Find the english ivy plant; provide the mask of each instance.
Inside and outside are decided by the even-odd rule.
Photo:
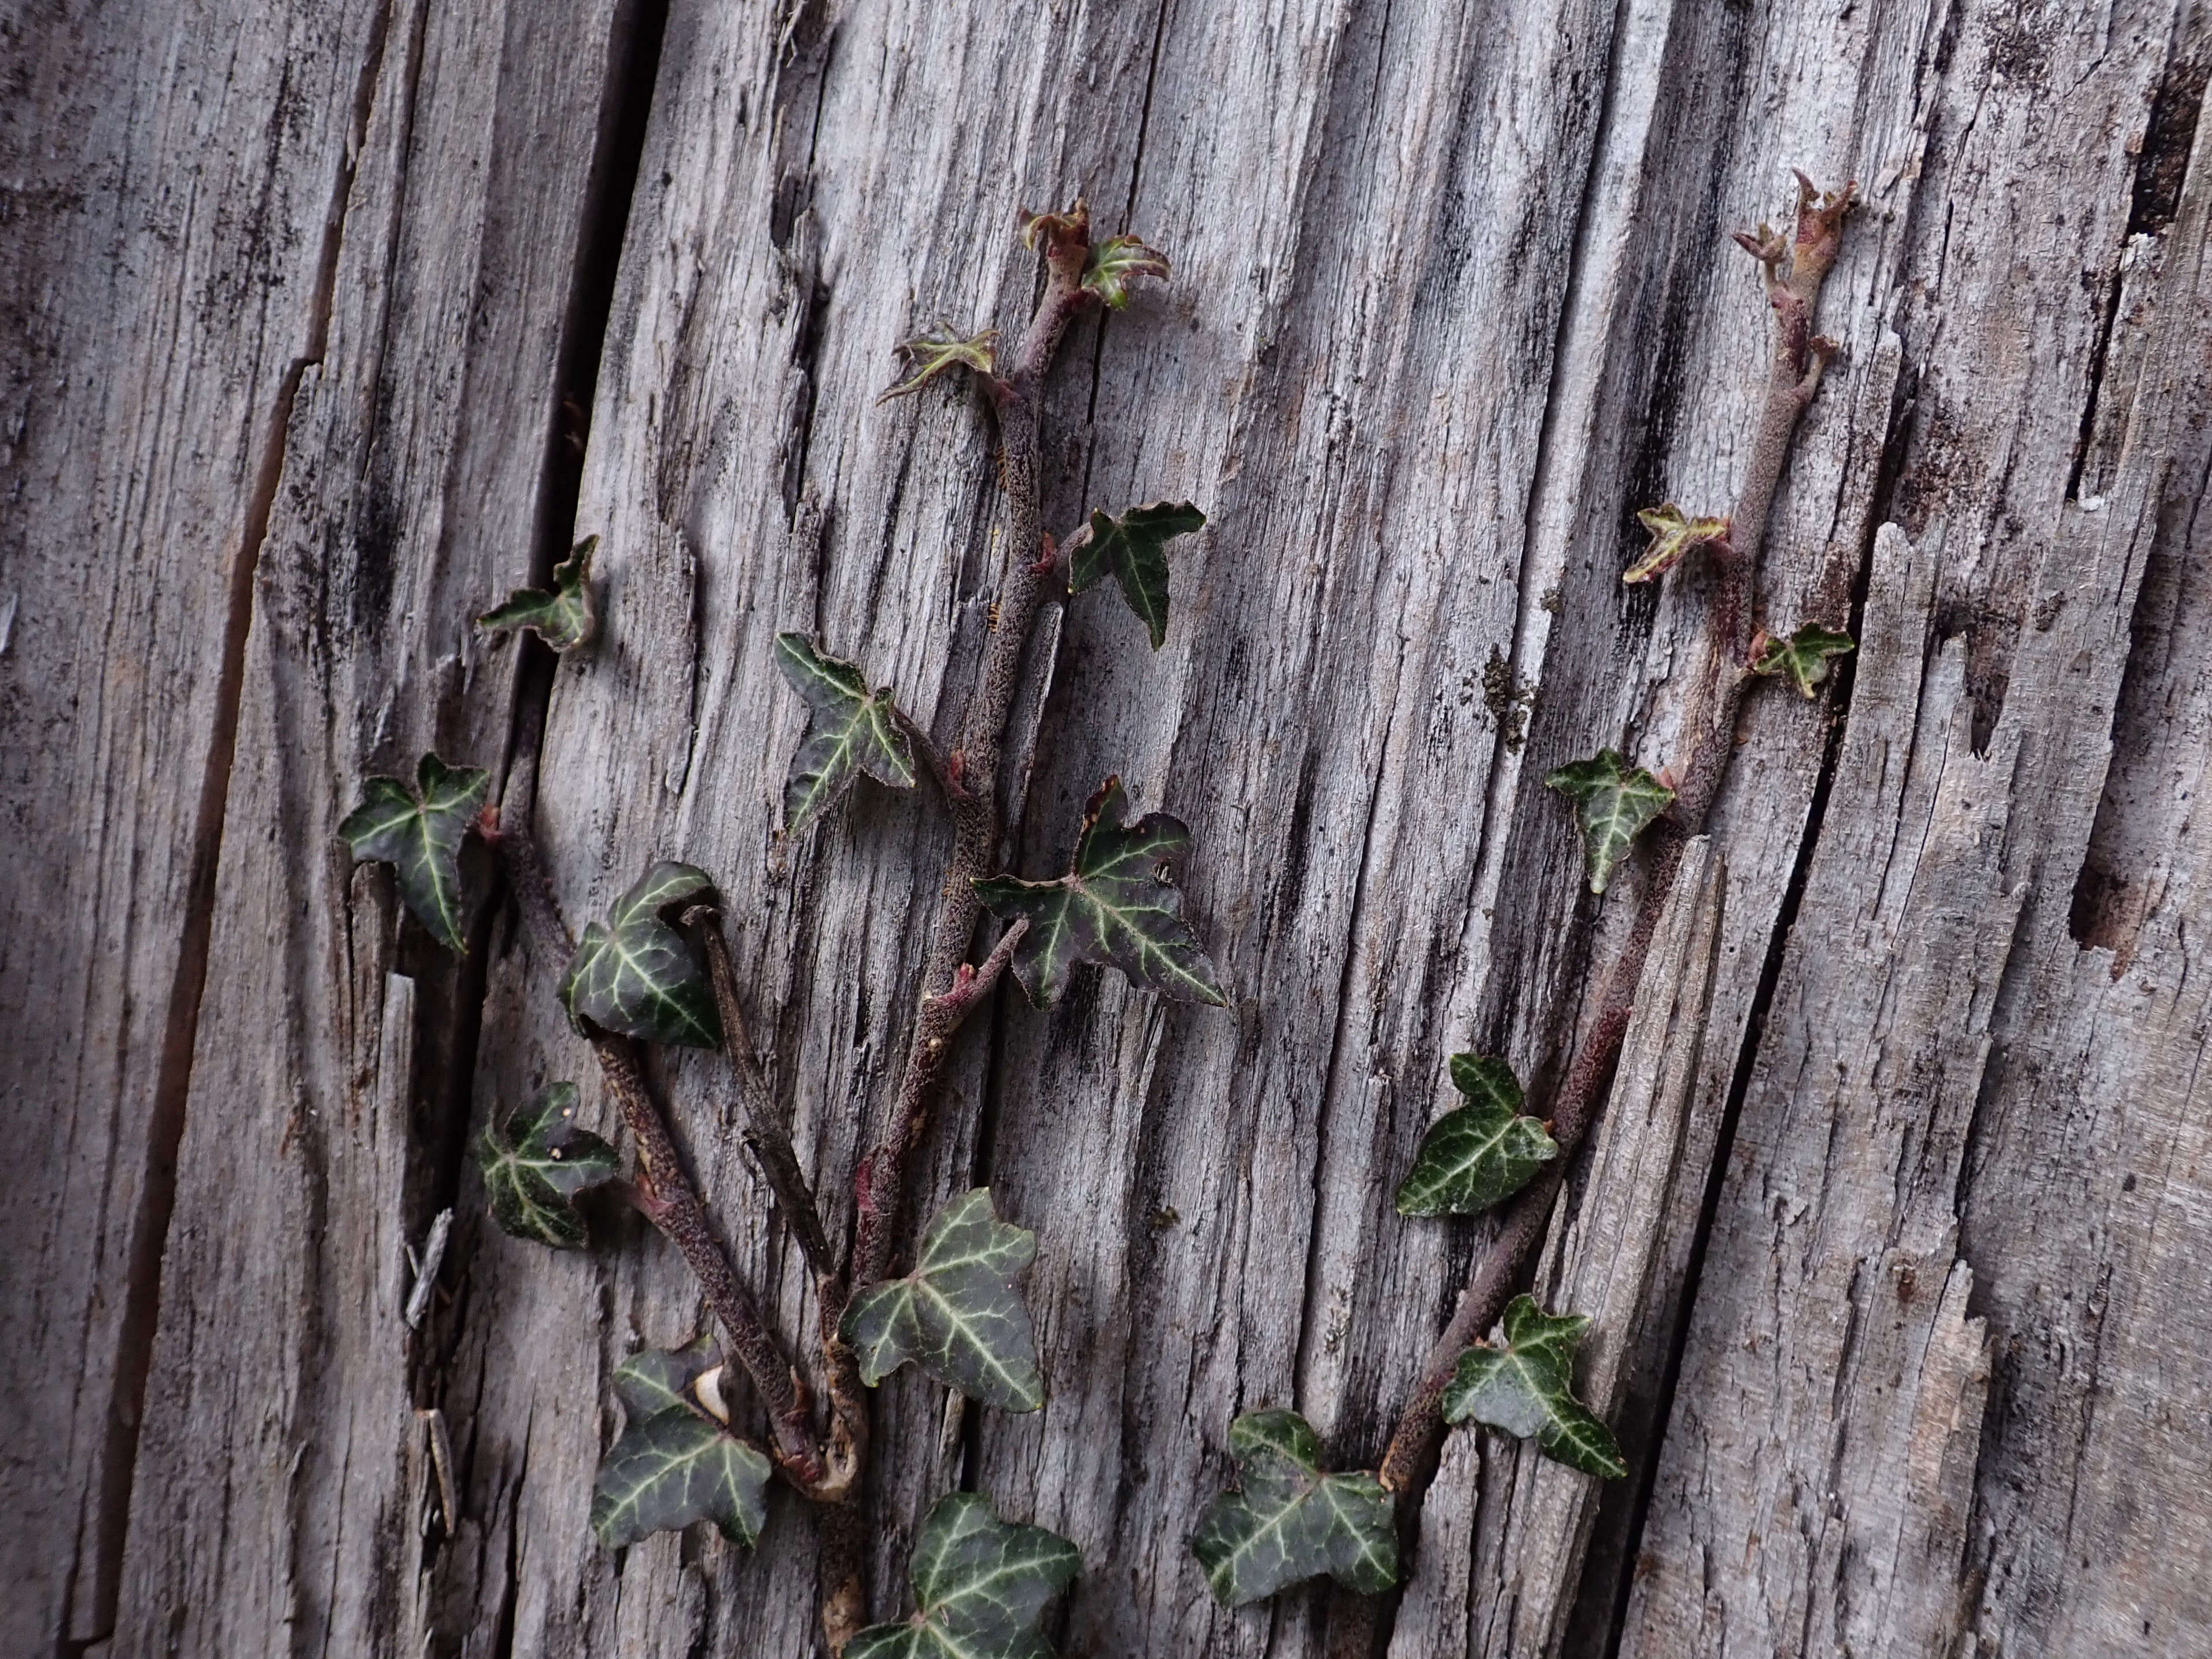
[[[569,558],[554,566],[551,589],[525,588],[515,590],[506,603],[477,617],[477,626],[489,633],[526,629],[534,632],[558,653],[587,646],[596,635],[598,622],[596,605],[589,581],[590,568],[599,538],[592,535],[577,543]]]
[[[1017,1412],[1035,1411],[1043,1401],[1030,1320],[1012,1281],[1036,1257],[1036,1234],[996,1219],[988,1188],[976,1188],[948,1202],[928,1225],[912,1273],[866,1287],[854,1296],[844,1315],[840,1334],[859,1357],[861,1382],[871,1387],[909,1359],[936,1381],[987,1404]]]
[[[888,689],[872,691],[856,665],[820,653],[805,634],[785,632],[776,637],[776,658],[781,671],[809,706],[810,716],[805,738],[792,763],[784,797],[786,831],[794,836],[836,802],[861,773],[894,788],[908,789],[915,784],[912,745]]]
[[[1259,1600],[1304,1580],[1326,1573],[1352,1589],[1370,1594],[1389,1589],[1398,1581],[1398,1556],[1391,1498],[1371,1473],[1324,1474],[1318,1440],[1309,1424],[1294,1412],[1275,1407],[1243,1414],[1231,1424],[1228,1443],[1237,1468],[1237,1486],[1212,1500],[1189,1542],[1212,1591],[1224,1605],[1234,1607]]]
[[[1584,844],[1586,872],[1591,893],[1601,896],[1638,835],[1659,816],[1676,797],[1674,790],[1641,768],[1629,767],[1617,751],[1603,748],[1595,757],[1557,769],[1547,775],[1544,783],[1572,800]]]
[[[713,893],[713,879],[692,866],[665,860],[653,866],[614,902],[605,921],[587,926],[560,985],[559,996],[580,1030],[589,1026],[631,1037],[706,1048],[720,1047],[722,1036],[717,1008],[701,967],[666,913],[694,904]]]
[[[757,1540],[766,1518],[766,1487],[771,1474],[770,1461],[758,1448],[731,1431],[720,1389],[721,1363],[711,1341],[703,1340],[683,1350],[640,1352],[617,1367],[612,1383],[627,1417],[623,1431],[599,1468],[592,1498],[590,1524],[602,1544],[623,1548],[658,1531],[678,1529],[697,1521],[710,1521],[730,1540],[750,1547]]]
[[[373,776],[364,781],[364,802],[337,827],[356,860],[384,861],[392,866],[399,896],[408,909],[436,939],[458,953],[466,949],[458,855],[462,842],[484,805],[489,787],[489,773],[477,769],[449,767],[433,752],[421,756],[413,786],[394,777]]]
[[[952,1492],[933,1504],[918,1532],[908,1571],[917,1609],[907,1622],[876,1626],[861,1631],[846,1649],[846,1659],[1049,1659],[1053,1650],[1037,1627],[1050,1601],[1073,1582],[1080,1567],[1080,1556],[1073,1543],[1043,1528],[1000,1521],[981,1494]]]
[[[1586,1316],[1549,1316],[1526,1293],[1510,1303],[1503,1319],[1503,1346],[1477,1345],[1462,1356],[1443,1398],[1443,1414],[1446,1423],[1479,1422],[1536,1443],[1547,1455],[1583,1472],[1607,1479],[1625,1476],[1627,1468],[1613,1432],[1572,1394],[1572,1358],[1591,1322]]]
[[[581,1249],[589,1242],[584,1219],[574,1201],[580,1194],[619,1178],[621,1160],[610,1142],[575,1126],[578,1091],[572,1082],[552,1083],[526,1104],[484,1130],[477,1154],[490,1209],[496,1223],[507,1234],[560,1249]]]
[[[1806,699],[1814,698],[1829,672],[1829,659],[1852,651],[1856,644],[1848,634],[1826,629],[1816,623],[1806,623],[1788,636],[1765,639],[1753,656],[1753,672],[1764,676],[1785,676]]]
[[[1449,1076],[1468,1103],[1437,1120],[1425,1135],[1413,1167],[1399,1188],[1395,1205],[1402,1216],[1480,1212],[1521,1190],[1547,1163],[1557,1158],[1559,1150],[1542,1123],[1522,1112],[1522,1092],[1507,1063],[1493,1057],[1462,1054],[1451,1057]]]
[[[1117,520],[1099,510],[1091,514],[1086,536],[1071,545],[1070,590],[1079,594],[1109,574],[1116,580],[1131,610],[1145,623],[1152,648],[1159,649],[1166,637],[1169,593],[1167,542],[1204,527],[1205,514],[1190,503],[1159,503],[1132,508]]]

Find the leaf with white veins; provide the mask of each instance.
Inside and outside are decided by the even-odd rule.
[[[1170,273],[1166,258],[1131,234],[1111,238],[1094,246],[1082,279],[1082,286],[1109,308],[1119,309],[1127,304],[1131,283],[1142,276],[1165,281]]]
[[[1469,1103],[1440,1117],[1425,1135],[1413,1168],[1398,1190],[1396,1203],[1400,1214],[1410,1216],[1479,1212],[1521,1190],[1559,1150],[1540,1121],[1521,1113],[1522,1092],[1510,1067],[1499,1058],[1461,1054],[1451,1056],[1452,1081]]]
[[[793,836],[835,804],[862,771],[891,787],[911,788],[915,780],[910,738],[900,725],[890,688],[872,691],[858,665],[821,654],[805,634],[787,632],[776,635],[778,667],[810,707],[806,734],[791,764],[785,791],[786,831]]]
[[[1361,1594],[1377,1594],[1398,1582],[1398,1556],[1391,1498],[1371,1473],[1322,1473],[1318,1440],[1302,1416],[1277,1407],[1241,1415],[1231,1426],[1230,1449],[1238,1465],[1238,1486],[1214,1498],[1189,1540],[1214,1595],[1225,1606],[1242,1606],[1325,1572]]]
[[[1136,983],[1173,999],[1225,1006],[1227,1000],[1198,939],[1181,914],[1182,894],[1172,880],[1190,842],[1182,822],[1164,813],[1149,813],[1132,826],[1121,823],[1125,806],[1118,777],[1110,777],[1085,805],[1083,830],[1070,874],[1054,881],[1034,883],[1007,876],[975,880],[975,889],[985,907],[1001,918],[1026,917],[1032,924],[1013,955],[1012,969],[1035,1006],[1048,1006],[1058,999],[1079,961],[1111,964]]]
[[[1169,597],[1169,574],[1165,544],[1175,538],[1198,531],[1206,522],[1205,514],[1190,503],[1161,502],[1130,508],[1119,520],[1095,509],[1089,521],[1089,535],[1072,552],[1070,591],[1079,594],[1110,573],[1115,578],[1129,605],[1146,626],[1152,648],[1159,649],[1165,637]]]
[[[528,587],[514,590],[507,602],[477,618],[477,625],[489,633],[528,628],[556,651],[563,653],[588,644],[596,634],[598,617],[588,576],[598,538],[592,535],[576,543],[570,556],[553,568],[551,592]]]
[[[880,393],[878,404],[915,393],[935,377],[961,367],[989,379],[994,374],[997,330],[988,328],[972,337],[962,337],[950,324],[941,321],[924,333],[897,343],[893,349],[905,360],[908,376]]]
[[[1504,1347],[1479,1345],[1462,1354],[1443,1397],[1443,1414],[1448,1424],[1477,1421],[1535,1443],[1545,1455],[1578,1470],[1604,1478],[1622,1478],[1627,1471],[1617,1440],[1603,1421],[1572,1395],[1572,1357],[1591,1321],[1583,1315],[1546,1315],[1532,1297],[1522,1293],[1508,1304],[1503,1321]]]
[[[604,1139],[574,1127],[577,1091],[574,1083],[556,1082],[501,1121],[488,1126],[478,1143],[478,1158],[494,1219],[505,1233],[562,1249],[580,1249],[588,1242],[584,1219],[572,1200],[578,1194],[618,1178],[622,1165],[614,1148]]]
[[[337,826],[356,860],[386,861],[393,866],[398,892],[404,904],[431,934],[456,952],[465,952],[459,861],[459,845],[483,805],[489,787],[489,774],[479,769],[447,767],[435,754],[428,752],[420,758],[414,787],[396,778],[375,775],[364,781],[364,803]]]
[[[1545,784],[1573,800],[1585,845],[1586,866],[1591,892],[1602,895],[1620,863],[1626,859],[1638,834],[1657,817],[1674,799],[1674,792],[1643,769],[1628,767],[1617,751],[1604,748],[1596,757],[1555,769],[1546,776]]]
[[[1830,671],[1828,659],[1855,650],[1855,641],[1846,634],[1826,629],[1816,623],[1806,623],[1787,638],[1768,638],[1753,661],[1753,672],[1764,676],[1786,675],[1803,696],[1809,700],[1817,695],[1815,688],[1826,679]]]
[[[1638,520],[1653,538],[1644,552],[1623,575],[1623,583],[1634,584],[1654,580],[1675,565],[1694,547],[1726,543],[1733,526],[1729,516],[1688,518],[1671,501],[1657,508],[1639,509]]]
[[[1053,1650],[1037,1627],[1048,1602],[1073,1580],[1080,1568],[1080,1556],[1071,1542],[1041,1527],[1000,1521],[982,1494],[955,1492],[933,1503],[918,1530],[908,1571],[918,1607],[908,1622],[874,1626],[860,1632],[845,1649],[845,1659],[1051,1659]]]
[[[870,1387],[910,1359],[932,1378],[974,1399],[1013,1412],[1035,1411],[1044,1399],[1029,1313],[1012,1281],[1036,1256],[1035,1233],[996,1219],[988,1188],[979,1188],[947,1202],[927,1228],[913,1273],[868,1286],[854,1296],[840,1325],[841,1336],[857,1353],[863,1382]]]
[[[623,1433],[599,1466],[591,1508],[591,1526],[603,1545],[622,1548],[659,1531],[679,1529],[697,1520],[712,1520],[726,1538],[750,1547],[765,1520],[765,1491],[771,1470],[765,1454],[727,1428],[720,1400],[720,1364],[708,1340],[675,1352],[644,1350],[618,1365],[612,1381],[627,1417]]]
[[[721,1042],[720,1018],[708,981],[685,939],[665,918],[665,912],[711,898],[714,883],[702,871],[682,863],[665,861],[655,865],[612,905],[606,921],[588,924],[560,986],[558,994],[580,1032],[588,1024],[615,1033],[666,1043],[714,1048]]]

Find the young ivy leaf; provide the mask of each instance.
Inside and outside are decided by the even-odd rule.
[[[598,618],[588,575],[598,538],[595,535],[577,542],[569,557],[553,568],[551,592],[531,588],[514,589],[506,603],[476,618],[477,627],[489,633],[527,628],[556,652],[563,653],[587,645],[596,635]]]
[[[420,758],[415,787],[392,777],[374,776],[364,781],[364,803],[341,823],[337,833],[349,842],[356,860],[386,861],[393,866],[399,894],[404,904],[431,934],[456,952],[465,952],[458,859],[461,842],[483,805],[489,787],[489,774],[479,769],[447,767],[435,754],[428,752]]]
[[[893,349],[904,359],[907,376],[878,395],[878,404],[915,393],[934,378],[955,368],[964,368],[987,378],[993,376],[997,330],[988,328],[972,337],[963,337],[948,323],[941,321],[921,334],[897,343]]]
[[[1671,501],[1659,507],[1641,509],[1637,514],[1639,522],[1653,538],[1645,551],[1623,574],[1623,583],[1634,584],[1654,580],[1675,565],[1694,547],[1726,542],[1733,525],[1729,516],[1689,518]]]
[[[1507,1306],[1503,1321],[1504,1347],[1479,1345],[1462,1354],[1443,1399],[1446,1422],[1479,1421],[1524,1439],[1533,1438],[1546,1455],[1581,1471],[1605,1478],[1620,1478],[1628,1472],[1618,1443],[1604,1422],[1572,1395],[1571,1358],[1590,1322],[1584,1315],[1546,1315],[1532,1297],[1522,1293]]]
[[[805,738],[791,764],[785,791],[786,832],[793,836],[836,803],[861,771],[892,787],[912,788],[915,780],[910,739],[899,724],[889,687],[872,692],[857,665],[821,654],[804,634],[787,632],[777,635],[775,656],[783,675],[809,705],[809,723]]]
[[[1127,304],[1131,283],[1140,277],[1152,277],[1164,281],[1170,276],[1167,258],[1132,235],[1113,237],[1094,246],[1082,279],[1082,287],[1109,308],[1119,309]]]
[[[1408,1216],[1479,1212],[1519,1191],[1559,1150],[1540,1121],[1522,1114],[1522,1092],[1510,1067],[1499,1059],[1460,1053],[1449,1060],[1452,1081],[1469,1103],[1439,1118],[1425,1133],[1415,1161],[1395,1197],[1400,1214]]]
[[[996,1219],[988,1188],[977,1188],[949,1201],[929,1224],[912,1274],[868,1286],[854,1297],[841,1322],[840,1334],[859,1357],[862,1381],[870,1387],[910,1359],[931,1378],[982,1402],[1018,1413],[1036,1410],[1044,1399],[1029,1314],[1012,1281],[1036,1256],[1035,1233]]]
[[[614,1148],[601,1137],[574,1127],[577,1091],[574,1084],[555,1082],[504,1120],[488,1125],[478,1144],[478,1157],[493,1217],[503,1232],[561,1249],[580,1249],[588,1242],[584,1219],[572,1200],[579,1193],[618,1178],[622,1166]]]
[[[1591,893],[1602,895],[1619,865],[1626,859],[1636,836],[1656,817],[1674,798],[1674,792],[1643,769],[1628,767],[1618,752],[1607,748],[1592,758],[1555,769],[1546,776],[1545,784],[1573,800],[1585,845],[1586,866]]]
[[[846,1659],[1051,1659],[1053,1650],[1036,1627],[1048,1602],[1071,1583],[1080,1569],[1080,1556],[1073,1543],[1043,1528],[1000,1521],[985,1496],[955,1491],[934,1502],[918,1530],[908,1572],[918,1607],[909,1621],[863,1629],[845,1649]]]
[[[1389,1494],[1369,1472],[1322,1474],[1317,1438],[1302,1416],[1276,1407],[1241,1415],[1230,1428],[1230,1449],[1238,1465],[1238,1488],[1218,1495],[1205,1512],[1189,1543],[1217,1599],[1231,1607],[1259,1600],[1324,1571],[1352,1590],[1372,1595],[1390,1588],[1398,1579],[1397,1545]]]
[[[1088,537],[1073,551],[1070,573],[1070,592],[1079,594],[1109,574],[1115,577],[1130,607],[1146,624],[1152,647],[1158,650],[1165,638],[1169,592],[1166,543],[1174,538],[1195,532],[1206,524],[1205,514],[1190,503],[1162,502],[1132,508],[1118,520],[1096,509],[1091,515]]]
[[[683,936],[665,918],[665,912],[712,893],[712,879],[693,866],[667,860],[655,865],[612,905],[605,921],[588,924],[559,988],[559,996],[580,1032],[590,1026],[649,1041],[718,1048],[722,1038],[719,1013],[706,978]]]
[[[1013,955],[1012,969],[1033,1005],[1047,1007],[1058,999],[1079,961],[1111,964],[1136,983],[1172,999],[1225,1006],[1227,1000],[1194,933],[1181,917],[1182,895],[1171,880],[1189,843],[1189,833],[1181,821],[1164,813],[1149,813],[1132,826],[1121,823],[1125,805],[1118,777],[1109,777],[1085,807],[1084,826],[1070,874],[1052,882],[1034,883],[1005,876],[975,880],[974,886],[985,907],[1001,918],[1027,917],[1032,924]]]
[[[709,1339],[678,1351],[641,1350],[617,1368],[612,1382],[626,1413],[624,1431],[598,1468],[590,1514],[591,1526],[602,1545],[623,1548],[659,1531],[679,1529],[698,1520],[712,1520],[726,1539],[750,1547],[765,1521],[765,1489],[772,1470],[765,1454],[727,1429],[719,1395],[720,1367]]]
[[[1830,672],[1827,659],[1855,650],[1855,642],[1847,634],[1828,630],[1815,623],[1806,623],[1787,638],[1769,638],[1754,659],[1753,672],[1762,675],[1785,674],[1808,701],[1817,695],[1815,689]]]

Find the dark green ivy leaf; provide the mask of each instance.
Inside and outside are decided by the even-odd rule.
[[[965,368],[988,379],[994,373],[997,330],[988,329],[972,337],[962,337],[950,324],[941,321],[922,334],[898,343],[893,349],[905,360],[907,377],[883,392],[877,400],[878,404],[916,392],[934,378],[956,368]]]
[[[810,707],[809,723],[804,741],[791,764],[785,792],[786,832],[793,835],[836,802],[860,771],[892,787],[912,788],[915,780],[910,739],[899,724],[889,687],[872,692],[857,665],[821,654],[805,635],[787,631],[776,636],[778,666]]]
[[[1051,1659],[1052,1649],[1036,1627],[1047,1606],[1079,1573],[1081,1559],[1073,1544],[1043,1528],[1000,1521],[981,1493],[953,1492],[939,1498],[926,1515],[917,1534],[909,1571],[918,1608],[907,1623],[874,1626],[860,1632],[845,1649],[846,1659]]]
[[[1163,813],[1149,813],[1133,826],[1121,823],[1125,808],[1118,777],[1110,777],[1085,805],[1084,826],[1071,873],[1053,882],[1033,883],[1005,875],[974,882],[984,907],[1002,918],[1027,917],[1032,924],[1013,955],[1013,970],[1033,1004],[1044,1007],[1057,1000],[1079,961],[1111,964],[1131,980],[1171,999],[1226,1006],[1212,966],[1181,912],[1182,895],[1172,881],[1190,839],[1182,821]]]
[[[1261,1599],[1324,1571],[1349,1588],[1364,1594],[1377,1594],[1397,1583],[1398,1557],[1390,1496],[1368,1472],[1322,1474],[1318,1440],[1303,1417],[1278,1407],[1243,1415],[1230,1428],[1230,1449],[1238,1466],[1238,1487],[1217,1498],[1205,1512],[1189,1543],[1217,1599],[1231,1607]]]
[[[428,752],[420,758],[414,787],[394,777],[374,776],[364,781],[364,803],[337,826],[357,860],[388,861],[394,868],[398,892],[404,904],[431,934],[456,952],[465,952],[458,854],[463,837],[484,804],[489,784],[489,773],[475,768],[448,768],[436,755]]]
[[[666,910],[698,902],[714,890],[711,879],[692,866],[665,860],[654,866],[612,905],[606,921],[588,924],[558,990],[562,1001],[580,1031],[587,1022],[607,1031],[661,1042],[714,1048],[722,1041],[719,1014],[709,985],[684,939],[664,917]]]
[[[616,1179],[622,1170],[615,1149],[601,1137],[574,1127],[577,1091],[573,1083],[557,1081],[501,1121],[488,1125],[478,1143],[478,1158],[493,1217],[503,1232],[561,1249],[580,1249],[588,1242],[584,1219],[572,1201],[579,1193]]]
[[[1413,1168],[1397,1192],[1397,1209],[1404,1216],[1479,1212],[1519,1191],[1559,1150],[1540,1121],[1522,1114],[1522,1092],[1509,1066],[1498,1058],[1460,1053],[1450,1059],[1452,1081],[1469,1103],[1437,1120],[1425,1133]]]
[[[1828,630],[1815,623],[1806,623],[1787,638],[1768,638],[1754,658],[1753,671],[1762,675],[1786,674],[1804,697],[1810,699],[1817,695],[1815,688],[1828,677],[1828,659],[1853,651],[1856,643],[1847,634]]]
[[[1119,309],[1127,304],[1130,284],[1139,276],[1166,280],[1170,273],[1166,258],[1133,235],[1114,237],[1094,246],[1082,280],[1082,286],[1109,308]]]
[[[1607,1425],[1572,1395],[1572,1356],[1590,1322],[1584,1315],[1546,1315],[1533,1297],[1522,1293],[1509,1304],[1503,1318],[1504,1348],[1479,1345],[1462,1355],[1443,1398],[1445,1420],[1455,1425],[1473,1419],[1535,1443],[1546,1455],[1578,1470],[1605,1478],[1622,1478],[1627,1470],[1618,1443]]]
[[[1012,1411],[1035,1411],[1043,1401],[1030,1316],[1012,1281],[1036,1256],[1035,1233],[996,1219],[988,1188],[979,1188],[951,1200],[936,1214],[925,1234],[915,1270],[908,1276],[870,1285],[854,1297],[841,1322],[840,1334],[859,1358],[862,1381],[871,1387],[910,1359],[932,1378],[974,1399]]]
[[[1628,767],[1618,752],[1606,748],[1593,758],[1558,769],[1546,776],[1545,784],[1574,801],[1585,846],[1586,868],[1592,893],[1602,895],[1619,865],[1626,858],[1635,837],[1674,799],[1674,792],[1643,769]]]
[[[765,1489],[772,1470],[764,1453],[726,1428],[720,1393],[720,1365],[708,1340],[677,1352],[644,1350],[617,1366],[613,1381],[627,1417],[623,1433],[599,1466],[591,1509],[591,1524],[600,1542],[612,1548],[629,1546],[658,1531],[678,1529],[702,1519],[713,1521],[726,1538],[750,1547],[765,1520]]]
[[[588,644],[596,633],[598,618],[588,575],[598,538],[595,535],[577,542],[569,557],[553,568],[551,592],[530,587],[514,590],[506,603],[477,618],[477,627],[491,632],[529,628],[556,651],[563,653]]]
[[[1623,575],[1623,583],[1634,584],[1656,579],[1680,561],[1694,547],[1725,542],[1732,531],[1732,520],[1728,517],[1687,517],[1671,501],[1659,507],[1638,510],[1638,520],[1653,538],[1646,550]]]
[[[1073,551],[1070,577],[1071,592],[1080,593],[1109,573],[1115,577],[1131,608],[1146,625],[1152,648],[1160,648],[1165,636],[1169,593],[1166,541],[1197,531],[1206,523],[1205,514],[1190,503],[1162,502],[1132,508],[1118,520],[1098,510],[1091,514],[1088,538]]]

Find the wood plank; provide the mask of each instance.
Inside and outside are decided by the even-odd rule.
[[[398,915],[386,872],[356,866],[334,831],[370,771],[406,771],[423,747],[497,768],[509,727],[514,647],[479,639],[471,619],[541,562],[572,301],[590,234],[589,191],[627,42],[613,0],[450,9],[415,0],[378,13],[360,64],[359,126],[322,158],[343,158],[326,326],[301,379],[253,598],[206,996],[198,1027],[146,1426],[140,1449],[115,1650],[262,1651],[281,1630],[302,1650],[416,1656],[432,1631],[439,1553],[471,1547],[474,1528],[434,1515],[422,1407],[438,1405],[444,1320],[410,1333],[402,1316],[413,1279],[406,1255],[454,1194],[467,1097],[450,1086],[475,1014],[471,977]]]

